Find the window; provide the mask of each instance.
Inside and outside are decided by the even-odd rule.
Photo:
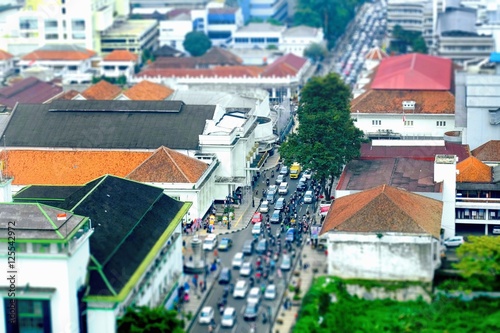
[[[84,31],[85,29],[85,21],[81,19],[73,19],[72,22],[72,30],[75,31]]]
[[[53,29],[58,27],[58,21],[56,20],[51,19],[47,19],[46,21],[45,19],[45,28],[48,29]]]
[[[29,30],[34,30],[38,29],[38,20],[35,18],[21,18],[19,22],[20,29]]]
[[[446,121],[436,121],[436,126],[439,127],[445,127],[446,125]]]
[[[62,14],[66,14],[66,8],[62,8]]]
[[[17,316],[18,320],[13,328],[12,332],[51,332],[51,325],[50,300],[18,299],[17,300],[17,304],[14,306],[17,310]],[[9,310],[10,304],[10,299],[4,298],[4,308],[6,312]],[[7,318],[9,314],[5,313],[5,317]]]
[[[77,71],[78,67],[74,65],[70,65],[72,66],[68,66],[67,69],[70,71]]]
[[[380,126],[381,124],[381,120],[372,120],[372,126]]]
[[[72,33],[72,38],[75,39],[85,39],[85,33],[81,32],[83,33]]]
[[[53,34],[46,34],[45,37],[46,40],[56,40],[60,37],[57,36],[60,36],[56,33],[51,33]]]
[[[405,119],[404,124],[404,126],[410,126],[408,127],[413,126],[413,121],[406,121]]]

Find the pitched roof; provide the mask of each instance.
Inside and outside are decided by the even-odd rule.
[[[112,84],[105,80],[102,80],[84,90],[81,94],[85,99],[90,100],[112,100],[118,96],[122,90],[119,86]]]
[[[25,60],[30,60],[34,61],[39,60],[60,60],[73,61],[89,59],[96,55],[96,52],[81,47],[76,45],[70,44],[48,44],[32,52],[27,54],[20,59]]]
[[[164,183],[196,183],[208,168],[208,164],[196,159],[162,146],[158,149],[149,157],[132,171],[126,178],[141,182]]]
[[[409,100],[416,101],[415,110],[407,113],[424,114],[455,114],[455,97],[451,92],[447,91],[415,90],[378,90],[370,89],[365,92],[351,101],[351,113],[355,113],[358,111],[362,113],[403,113],[402,108],[402,102]]]
[[[383,59],[388,57],[388,54],[384,51],[382,50],[378,47],[373,47],[373,48],[369,50],[367,54],[365,55],[365,59],[370,60],[376,60],[380,61]]]
[[[81,185],[105,174],[110,174],[121,177],[124,177],[146,159],[151,156],[151,152],[119,151],[106,151],[100,150],[96,151],[80,150],[6,150],[4,157],[7,162],[4,172],[13,177],[13,185],[29,185],[33,184],[48,185]]]
[[[395,158],[390,158],[358,159],[350,161],[345,167],[336,189],[356,191],[364,190],[381,185],[386,184],[407,190],[413,192],[439,192],[439,184],[434,183],[434,164],[433,160],[429,160],[412,158],[397,157]]]
[[[280,77],[293,76],[297,74],[307,61],[307,59],[295,55],[291,53],[289,53],[275,60],[272,64],[268,65],[264,71],[260,76],[267,77]]]
[[[338,231],[368,233],[376,232],[381,233],[386,232],[430,234],[436,238],[440,238],[440,233],[443,202],[386,185],[380,186],[361,192],[345,196],[335,200],[326,217],[320,234],[330,231]]]
[[[131,279],[135,273],[145,274],[145,267],[149,267],[155,256],[148,256],[167,231],[171,234],[180,221],[178,216],[183,216],[187,211],[188,205],[173,199],[163,194],[163,189],[107,175],[92,181],[81,187],[66,198],[59,204],[59,208],[71,211],[76,214],[89,217],[92,221],[94,232],[90,240],[90,252],[93,258],[89,265],[89,297],[96,296],[105,296],[112,297],[119,294],[126,296],[135,285]],[[36,191],[36,187],[30,187],[23,193],[23,197],[38,200],[45,199],[29,194],[33,189],[41,195],[41,191]],[[45,186],[47,195],[50,195],[53,186]]]
[[[5,105],[10,108],[14,107],[16,103],[43,103],[62,92],[63,88],[52,83],[42,81],[33,77],[29,77],[16,82],[10,86],[0,88],[0,104]]]
[[[69,90],[56,97],[55,100],[71,100],[75,97],[81,93],[76,90],[73,89]]]
[[[183,52],[180,51],[168,45],[164,45],[160,47],[157,50],[153,51],[153,55],[157,58],[162,57],[178,57],[183,55]]]
[[[373,145],[370,143],[362,143],[360,153],[361,151],[360,159],[400,158],[407,158],[434,161],[437,154],[449,154],[458,156],[458,161],[462,161],[470,156],[469,146],[461,144],[448,142],[444,142],[444,145],[422,146],[392,146]]]
[[[470,157],[458,163],[456,167],[457,167],[458,173],[456,178],[458,182],[483,183],[488,183],[492,181],[492,168],[482,162],[474,156],[470,156]]]
[[[131,52],[127,50],[114,50],[102,59],[104,60],[102,61],[132,61],[136,62],[138,59],[138,55]]]
[[[57,100],[47,104],[19,104],[13,113],[0,141],[1,146],[5,145],[9,147],[47,147],[115,149],[156,149],[163,145],[175,149],[183,149],[196,150],[199,146],[199,136],[204,131],[206,120],[213,119],[216,105],[187,105],[181,101],[93,101],[79,100],[63,101]],[[8,138],[6,143],[3,142],[4,138]]]
[[[452,60],[423,54],[414,53],[386,58],[381,61],[374,79],[371,85],[371,89],[419,90],[451,90],[452,86],[453,76]]]
[[[175,91],[164,85],[151,82],[146,80],[142,80],[142,81],[136,84],[122,93],[131,100],[164,100]]]
[[[13,58],[13,55],[3,50],[0,50],[0,60],[5,60]]]
[[[160,57],[146,67],[146,69],[182,68],[204,68],[212,66],[238,66],[243,63],[242,59],[229,51],[218,47],[212,47],[210,50],[200,57]]]
[[[500,140],[491,140],[473,150],[472,151],[472,155],[484,162],[494,162],[492,161],[500,162]]]
[[[137,76],[140,77],[158,77],[156,76],[165,77],[258,77],[263,70],[262,68],[254,66],[222,66],[209,69],[176,68],[166,68],[162,69],[152,68],[147,68],[141,71]]]
[[[298,25],[300,26],[291,27],[286,29],[282,34],[283,37],[290,38],[301,38],[305,37],[308,38],[315,37],[319,34],[317,33],[321,30],[319,28],[311,27],[304,25]]]

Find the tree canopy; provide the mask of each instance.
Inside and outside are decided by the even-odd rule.
[[[395,25],[392,32],[392,36],[395,40],[391,42],[391,50],[395,50],[399,53],[406,53],[410,46],[413,52],[422,53],[426,54],[428,52],[426,43],[422,36],[421,32],[407,30],[403,29],[400,25]]]
[[[177,312],[172,310],[167,310],[163,307],[159,307],[151,309],[147,307],[138,307],[132,308],[133,307],[127,309],[127,310],[123,317],[118,320],[118,333],[184,333],[184,325],[183,321],[177,318]]]
[[[303,167],[313,170],[325,190],[325,196],[329,197],[335,178],[339,177],[345,164],[354,158],[358,157],[360,152],[360,146],[363,136],[362,131],[355,127],[350,115],[350,107],[351,93],[349,87],[345,85],[337,74],[332,73],[324,77],[314,77],[302,88],[299,106],[297,113],[299,124],[297,132],[290,134],[279,150],[286,164],[290,164],[296,161],[301,163]]]
[[[323,60],[327,55],[327,51],[325,47],[320,44],[316,43],[311,43],[304,51],[304,56],[316,62],[319,61]]]
[[[460,275],[466,280],[468,286],[474,290],[493,290],[497,291],[500,290],[500,237],[480,236],[469,236],[468,241],[461,245],[456,251],[459,262],[453,266],[460,271]]]
[[[211,48],[212,44],[210,40],[207,35],[202,32],[194,31],[190,31],[192,32],[187,33],[184,40],[183,45],[184,49],[189,52],[192,56],[196,57],[201,56],[207,52]]]

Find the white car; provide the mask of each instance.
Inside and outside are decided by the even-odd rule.
[[[234,288],[233,293],[233,298],[245,298],[248,288],[247,282],[244,280],[238,280]]]
[[[278,175],[275,181],[276,184],[280,184],[280,183],[284,182],[285,178],[286,180],[285,175],[279,174],[281,175]]]
[[[453,236],[455,237],[451,237],[444,240],[444,245],[447,247],[457,247],[463,244],[464,242],[464,240],[463,236]]]
[[[279,186],[278,193],[281,194],[286,195],[288,192],[288,183],[286,182],[282,182]]]
[[[260,288],[258,287],[255,287],[251,288],[248,294],[247,301],[248,303],[252,302],[256,302],[256,303],[260,302],[261,294]]]
[[[244,261],[244,254],[241,252],[239,252],[235,254],[232,261],[232,267],[235,269],[240,269],[240,268]]]
[[[214,311],[212,307],[208,306],[204,307],[203,307],[200,313],[199,318],[199,324],[210,324],[214,317]]]
[[[231,307],[227,307],[224,311],[221,320],[221,326],[224,327],[232,327],[235,325],[236,319],[236,312],[235,308]]]
[[[258,222],[254,224],[252,230],[252,234],[255,235],[260,235],[261,231],[262,222]]]
[[[250,276],[252,272],[252,266],[250,262],[244,262],[241,267],[239,272],[241,276]]]
[[[266,200],[261,203],[259,211],[262,213],[267,213],[269,210],[269,202]]]
[[[314,195],[312,191],[308,190],[310,191],[306,191],[306,192],[303,199],[304,203],[312,203],[314,199]]]
[[[305,170],[302,176],[303,177],[307,179],[311,179],[312,175],[312,171],[310,169],[306,169],[308,170]]]
[[[269,284],[266,288],[264,294],[264,298],[267,300],[274,300],[276,297],[276,286],[273,284]]]

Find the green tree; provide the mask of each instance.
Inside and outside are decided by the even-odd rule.
[[[186,34],[183,44],[184,49],[188,51],[192,56],[196,57],[201,56],[207,52],[211,48],[212,44],[208,36],[201,32],[193,31]]]
[[[172,310],[167,310],[163,307],[159,307],[151,309],[147,307],[135,307],[133,308],[128,308],[123,317],[118,320],[118,333],[184,333],[184,321],[177,319],[177,312]]]
[[[290,164],[295,161],[299,161],[305,168],[309,168],[315,172],[325,192],[325,196],[329,197],[335,178],[339,177],[345,164],[354,158],[358,157],[360,152],[360,146],[363,136],[362,131],[355,127],[350,114],[350,108],[351,92],[349,87],[345,85],[337,74],[332,73],[324,77],[314,77],[302,88],[298,113],[299,126],[297,132],[290,134],[287,140],[282,145],[279,150],[286,163]]]
[[[325,47],[320,44],[316,43],[313,43],[307,47],[304,51],[304,56],[316,62],[319,61],[323,60],[327,55],[327,51]]]
[[[413,40],[412,43],[412,47],[413,51],[418,53],[427,54],[428,52],[427,44],[422,36],[419,36],[419,37]]]
[[[500,290],[500,237],[480,236],[470,236],[467,241],[458,248],[456,252],[459,262],[453,266],[459,270],[462,277],[466,279],[468,285],[474,290]]]
[[[392,36],[394,39],[391,43],[391,49],[396,50],[400,53],[406,53],[410,45],[413,52],[424,53],[428,52],[426,43],[422,36],[421,32],[408,30],[403,29],[400,25],[395,25],[392,32]]]

